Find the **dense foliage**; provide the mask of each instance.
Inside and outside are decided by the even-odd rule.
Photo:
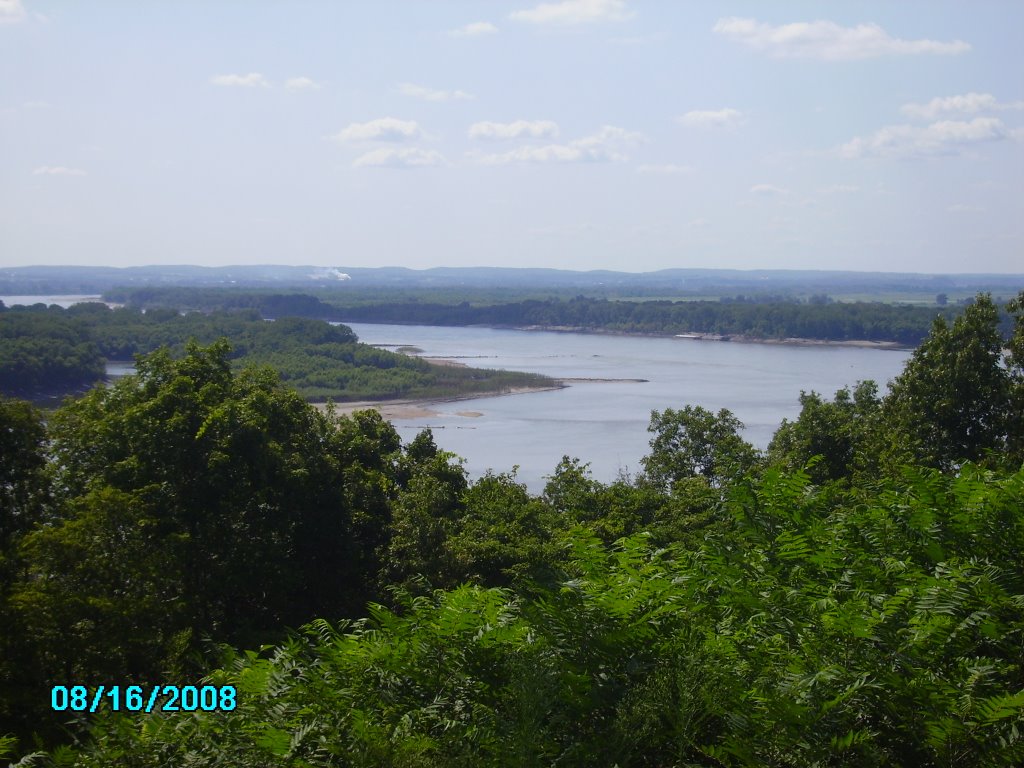
[[[216,289],[189,287],[150,287],[109,290],[104,295],[110,301],[142,309],[166,308],[203,312],[241,310],[254,310],[265,318],[296,317],[327,320],[340,320],[341,316],[335,308],[313,295],[300,293],[282,293],[266,290],[244,290],[225,288]]]
[[[933,308],[862,302],[840,303],[800,303],[792,301],[764,303],[709,301],[614,301],[578,297],[567,300],[532,300],[485,306],[427,304],[422,302],[343,307],[340,313],[346,321],[443,325],[478,325],[532,326],[634,333],[669,334],[696,333],[769,339],[800,338],[837,341],[852,340],[888,341],[911,345],[919,343],[926,335],[937,310]]]
[[[322,320],[290,316],[268,323],[257,310],[183,314],[171,309],[111,309],[100,303],[79,304],[65,310],[57,306],[16,307],[0,312],[0,392],[17,395],[62,394],[88,386],[104,377],[104,359],[125,361],[165,346],[180,354],[189,338],[208,345],[222,338],[230,339],[236,371],[250,364],[271,366],[306,399],[347,401],[411,397],[447,397],[484,392],[499,392],[516,387],[552,384],[548,379],[530,374],[434,365],[426,361],[360,344],[348,326],[332,325]],[[303,308],[274,295],[264,309],[276,307],[298,312]]]
[[[939,322],[885,397],[868,381],[828,398],[805,392],[799,418],[783,424],[764,456],[743,441],[735,415],[684,405],[651,414],[651,450],[641,475],[604,484],[568,456],[555,468],[542,495],[533,496],[508,473],[469,481],[456,458],[437,449],[427,431],[404,446],[393,428],[370,411],[343,418],[313,410],[265,369],[234,373],[223,344],[143,357],[138,374],[62,408],[46,427],[26,405],[1,402],[3,574],[0,685],[0,751],[22,756],[19,765],[586,766],[1020,765],[1024,758],[1024,446],[1020,433],[1024,385],[1024,296],[1011,304],[1016,329],[1003,358],[993,303],[983,295],[951,324]],[[198,683],[237,686],[238,708],[221,713],[84,713],[73,724],[46,711],[50,684]],[[33,732],[51,749],[33,753]]]
[[[28,397],[71,391],[84,386],[89,386],[103,378],[104,364],[102,354],[86,328],[64,316],[58,316],[40,306],[18,311],[5,309],[0,303],[0,392],[10,395]]]
[[[93,727],[95,742],[80,754],[78,765],[101,766],[126,757],[136,765],[494,765],[1018,765],[1024,755],[1018,732],[1024,716],[1021,661],[1024,537],[1024,473],[996,481],[973,467],[956,479],[921,471],[861,495],[856,503],[836,509],[800,475],[772,475],[736,494],[725,507],[730,525],[697,550],[654,548],[645,537],[625,538],[611,548],[579,530],[562,544],[567,563],[561,583],[520,595],[508,590],[469,585],[404,602],[397,611],[375,604],[366,620],[335,626],[319,620],[280,647],[231,657],[209,680],[239,687],[241,705],[231,713],[187,717],[165,714],[144,719],[102,716]]]
[[[458,326],[475,325],[564,328],[627,333],[664,334],[696,333],[769,339],[801,338],[836,341],[853,340],[886,341],[915,346],[925,337],[937,313],[951,320],[959,309],[860,301],[835,303],[822,294],[810,296],[806,302],[785,295],[752,293],[711,300],[611,300],[603,297],[566,295],[562,290],[539,296],[527,291],[377,290],[370,288],[324,291],[317,296],[297,294],[288,295],[228,289],[147,288],[108,292],[109,297],[143,307],[184,307],[206,311],[253,307],[268,316],[278,316],[286,309],[290,315],[367,322]],[[476,298],[465,300],[468,292]]]

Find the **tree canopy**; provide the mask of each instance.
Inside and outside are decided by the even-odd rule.
[[[0,755],[22,755],[20,765],[473,766],[526,765],[1016,766],[1024,762],[1024,612],[1024,465],[1019,428],[1024,397],[1024,295],[1011,304],[1015,327],[1004,352],[994,305],[983,295],[952,324],[939,322],[887,394],[865,381],[828,399],[804,392],[799,417],[782,425],[764,455],[743,441],[736,416],[689,405],[651,413],[651,450],[640,475],[603,483],[569,455],[554,469],[542,494],[533,495],[510,473],[469,480],[458,458],[439,449],[428,431],[407,442],[374,411],[343,417],[312,407],[267,368],[235,369],[227,343],[188,344],[178,357],[166,349],[140,358],[136,374],[66,404],[46,420],[28,405],[0,399],[0,733]],[[46,693],[56,680],[81,685],[174,683],[235,686],[239,706],[225,712],[113,712],[108,705],[69,721],[46,710]]]

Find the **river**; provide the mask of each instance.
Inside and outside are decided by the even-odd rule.
[[[503,473],[518,465],[517,478],[534,491],[539,491],[564,454],[588,462],[595,478],[608,483],[622,472],[636,474],[648,449],[650,411],[696,404],[715,411],[727,407],[745,423],[744,437],[764,449],[781,420],[798,416],[800,390],[812,390],[831,396],[839,388],[872,378],[883,388],[900,371],[911,352],[839,346],[799,346],[553,332],[350,323],[360,340],[368,344],[419,347],[424,356],[454,359],[473,366],[535,372],[561,379],[602,379],[606,381],[576,381],[560,390],[432,404],[434,415],[393,421],[406,441],[420,429],[430,427],[439,446],[461,456],[470,475],[477,478],[489,469]]]
[[[10,295],[0,296],[0,300],[7,306],[13,306],[17,305],[30,306],[41,303],[47,306],[55,304],[66,309],[74,304],[86,302],[94,302],[105,303],[109,306],[117,306],[116,304],[104,302],[100,295],[61,295]]]
[[[560,390],[432,404],[429,416],[392,420],[405,441],[427,426],[432,429],[438,446],[462,456],[471,478],[490,470],[503,473],[517,466],[517,477],[533,491],[539,491],[564,454],[588,462],[595,478],[608,483],[622,472],[637,473],[648,450],[650,411],[696,404],[714,410],[729,408],[745,423],[744,437],[760,448],[765,448],[782,419],[797,417],[801,389],[831,395],[839,388],[870,378],[883,386],[900,371],[910,352],[840,346],[793,346],[682,339],[494,329],[350,323],[362,342],[394,348],[401,345],[417,346],[425,357],[449,358],[472,366],[536,372],[560,379],[578,379]],[[3,296],[6,304],[58,303],[63,306],[100,297],[40,296]],[[109,363],[108,374],[122,375],[133,371],[131,363]]]

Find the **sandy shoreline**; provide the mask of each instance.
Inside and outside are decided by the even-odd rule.
[[[410,398],[389,400],[338,402],[334,403],[335,413],[342,415],[348,415],[356,411],[369,409],[378,411],[384,419],[406,419],[434,417],[444,415],[434,407],[448,403],[511,395],[517,395],[560,390],[579,383],[613,383],[617,382],[646,383],[647,379],[625,378],[567,377],[554,380],[555,384],[548,386],[523,386],[495,392],[471,393],[461,396],[445,398]],[[455,411],[455,415],[466,418],[477,418],[483,416],[483,412],[472,410]],[[326,410],[327,402],[317,402],[311,404],[321,410]]]
[[[897,342],[891,341],[851,340],[825,340],[794,337],[780,339],[760,338],[739,335],[731,336],[720,336],[713,334],[678,334],[673,337],[685,340],[712,341],[728,341],[738,343],[748,343],[778,345],[809,346],[840,346],[862,348],[887,349],[910,349],[914,348]]]
[[[337,402],[332,403],[336,414],[347,415],[360,410],[376,410],[386,420],[427,418],[445,415],[435,407],[447,403],[510,395],[525,394],[563,389],[577,383],[600,383],[621,382],[644,383],[647,379],[571,377],[553,380],[553,385],[516,387],[494,392],[468,393],[464,395],[445,398],[406,398],[385,400]],[[423,357],[418,354],[406,352],[411,355],[435,365],[463,367],[468,367],[467,364],[451,358]],[[465,418],[477,418],[483,416],[482,412],[471,410],[455,411],[455,415]],[[314,407],[326,411],[327,402],[314,402]],[[389,344],[375,346],[405,346]]]
[[[423,418],[441,416],[441,412],[432,407],[447,403],[510,395],[528,394],[538,392],[558,390],[568,386],[560,383],[552,386],[516,387],[501,391],[486,393],[473,393],[455,397],[443,398],[402,399],[371,401],[334,402],[335,412],[340,415],[348,415],[359,410],[377,410],[385,420]],[[456,412],[456,415],[466,418],[476,418],[483,415],[480,411],[465,410]],[[312,403],[317,409],[326,410],[327,403]]]
[[[748,336],[737,334],[718,334],[693,332],[676,334],[619,331],[569,326],[548,326],[533,325],[529,326],[504,326],[512,330],[531,331],[543,331],[559,333],[574,333],[631,337],[670,338],[685,340],[799,346],[840,346],[864,348],[901,350],[914,349],[914,345],[908,345],[893,341],[849,340],[828,340],[793,337],[779,339]]]
[[[387,400],[340,402],[333,403],[335,412],[340,415],[348,415],[359,410],[376,410],[386,420],[427,418],[445,415],[435,407],[447,403],[510,395],[524,394],[562,389],[576,383],[599,382],[624,382],[645,383],[647,379],[625,378],[570,378],[555,379],[552,386],[518,387],[496,392],[471,393],[447,398],[408,398]],[[613,331],[565,326],[505,326],[511,329],[527,331],[541,331],[603,335],[673,338],[683,341],[708,341],[799,346],[841,346],[862,348],[900,350],[914,348],[897,342],[861,340],[824,340],[793,337],[778,339],[759,338],[740,335],[724,335],[705,333],[660,334]],[[420,354],[405,352],[435,365],[467,367],[466,363],[450,358],[425,357]],[[465,418],[476,418],[484,415],[480,411],[457,411],[455,415]],[[312,403],[317,409],[326,410],[327,404],[323,402]],[[374,345],[380,347],[402,345]]]

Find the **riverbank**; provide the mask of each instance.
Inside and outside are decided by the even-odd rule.
[[[894,349],[903,350],[915,348],[895,341],[848,340],[828,340],[793,337],[778,339],[736,335],[686,333],[673,335],[673,338],[688,340],[707,341],[723,341],[739,343],[785,345],[798,346],[836,346],[878,349]]]
[[[431,356],[495,368],[541,372],[570,387],[534,396],[506,397],[445,404],[415,403],[438,415],[391,419],[404,439],[429,426],[439,447],[465,458],[467,470],[473,478],[518,467],[517,481],[540,493],[565,453],[589,464],[594,478],[610,484],[623,472],[635,474],[650,451],[650,412],[696,404],[714,412],[726,407],[746,425],[742,435],[760,450],[766,448],[782,419],[794,420],[800,416],[800,392],[812,390],[830,398],[838,390],[868,379],[878,382],[880,390],[899,373],[909,352],[843,347],[687,342],[668,335],[657,337],[585,334],[530,334],[487,327],[423,326],[355,323],[353,329],[366,343],[417,346]],[[484,412],[477,419],[458,412]]]
[[[335,413],[342,415],[348,415],[360,410],[376,410],[386,420],[436,417],[442,414],[433,407],[448,403],[511,395],[516,395],[559,390],[570,385],[557,381],[552,385],[531,387],[527,386],[510,388],[499,391],[475,393],[443,398],[407,398],[387,400],[339,402],[332,403]],[[455,414],[468,418],[480,417],[482,413],[475,411],[462,411]],[[312,403],[319,410],[326,410],[328,406],[326,402]]]
[[[877,341],[856,339],[844,340],[817,339],[797,337],[769,338],[738,334],[722,334],[690,332],[676,334],[666,333],[620,331],[616,330],[570,326],[528,325],[530,326],[486,326],[512,330],[599,335],[652,338],[672,338],[684,340],[727,342],[746,344],[760,344],[798,346],[833,346],[878,349],[903,350],[914,349],[914,345],[909,345],[894,341]]]

